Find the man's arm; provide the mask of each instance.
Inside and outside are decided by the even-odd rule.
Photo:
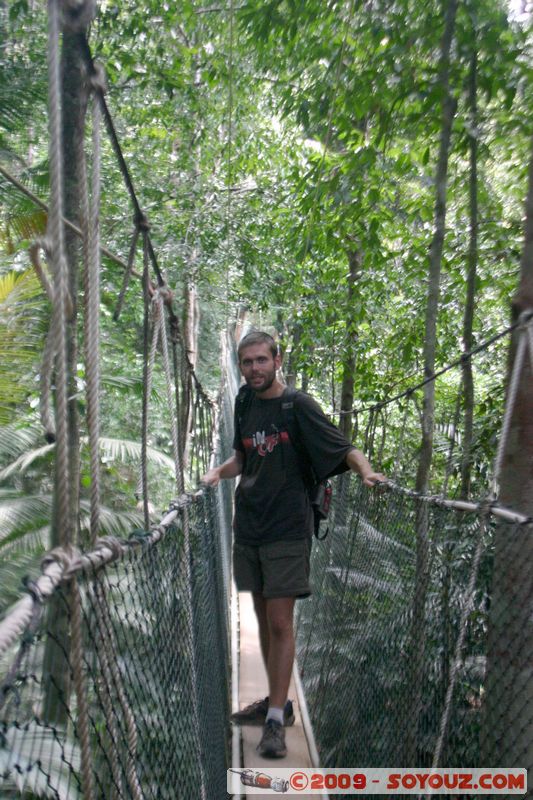
[[[354,448],[348,452],[345,458],[347,464],[352,471],[360,475],[363,481],[366,486],[373,487],[378,482],[385,482],[386,478],[383,474],[374,472],[373,468],[368,460],[362,452]]]
[[[244,460],[244,454],[240,450],[235,450],[233,455],[221,465],[212,468],[202,477],[202,482],[216,488],[221,479],[226,479],[233,478],[241,474]]]

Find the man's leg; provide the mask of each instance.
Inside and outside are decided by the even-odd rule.
[[[268,652],[267,669],[269,684],[269,704],[274,707],[283,709],[287,698],[291,676],[295,650],[293,623],[294,597],[266,599],[266,615],[268,627]]]
[[[266,605],[267,602],[261,593],[252,592],[255,613],[258,623],[260,643],[263,660],[268,674],[269,632]]]
[[[294,597],[266,599],[266,616],[268,627],[268,659],[267,668],[269,684],[269,704],[266,720],[258,750],[261,756],[267,758],[284,758],[287,753],[284,724],[285,706],[290,682],[295,650],[293,623]]]

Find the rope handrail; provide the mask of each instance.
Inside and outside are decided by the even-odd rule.
[[[152,546],[161,541],[183,510],[190,506],[207,491],[204,486],[193,492],[185,492],[169,504],[169,508],[160,521],[144,534],[133,534],[127,540],[109,536],[100,537],[95,547],[85,554],[74,548],[56,548],[48,553],[43,559],[41,576],[28,584],[28,594],[15,603],[0,622],[0,658],[19,637],[31,620],[35,604],[41,604],[52,595],[60,584],[71,579],[77,574],[86,570],[96,571],[108,564],[126,557],[132,550],[141,546]]]
[[[449,364],[437,371],[432,375],[409,387],[402,392],[388,399],[360,408],[355,408],[344,410],[331,410],[331,415],[339,416],[377,411],[405,397],[409,397],[415,392],[471,358],[479,352],[486,350],[495,342],[511,333],[523,325],[525,325],[533,319],[533,311],[526,311],[517,321],[481,343],[470,351],[466,352]]]
[[[155,272],[159,287],[165,287],[167,283],[161,271],[150,236],[150,227],[147,216],[140,204],[133,180],[123,153],[111,112],[105,98],[105,93],[102,85],[98,83],[95,87],[95,94],[101,107],[105,122],[118,163],[135,212],[135,224],[137,229],[142,231],[145,237],[149,257]],[[171,296],[165,303],[173,332],[183,346],[183,355],[196,387],[201,393],[203,398],[213,403],[197,376],[186,349],[183,345],[183,337],[178,317],[173,308]],[[84,33],[79,33],[78,38],[78,43],[82,57],[91,76],[98,76],[100,72],[91,52],[90,46]],[[126,264],[126,271],[130,266]]]
[[[383,486],[395,492],[400,493],[426,503],[469,513],[483,511],[487,503],[486,500],[459,500],[437,494],[423,494],[416,491],[400,485],[394,481],[389,480],[383,483]],[[489,513],[506,521],[522,525],[527,525],[533,523],[533,517],[525,515],[519,512],[501,505],[495,499],[489,503]]]
[[[99,101],[111,141],[124,181],[134,207],[136,224],[144,229],[149,229],[147,218],[140,205],[134,185],[118,137],[111,113],[107,104],[102,86],[96,86],[95,93]],[[84,33],[79,33],[78,38],[79,48],[88,70],[91,76],[97,75],[98,71],[91,52],[90,46]],[[147,230],[148,249],[151,261],[160,287],[166,283],[162,274]]]

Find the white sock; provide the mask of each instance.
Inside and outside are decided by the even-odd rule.
[[[276,707],[269,706],[266,718],[267,723],[271,718],[280,724],[283,725],[284,719],[284,709]]]

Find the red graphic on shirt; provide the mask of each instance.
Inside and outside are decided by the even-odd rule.
[[[258,431],[250,437],[248,437],[243,439],[243,444],[246,450],[251,450],[255,449],[260,456],[265,457],[268,453],[272,453],[274,449],[280,441],[288,441],[288,434],[284,431],[266,435],[264,431]]]

